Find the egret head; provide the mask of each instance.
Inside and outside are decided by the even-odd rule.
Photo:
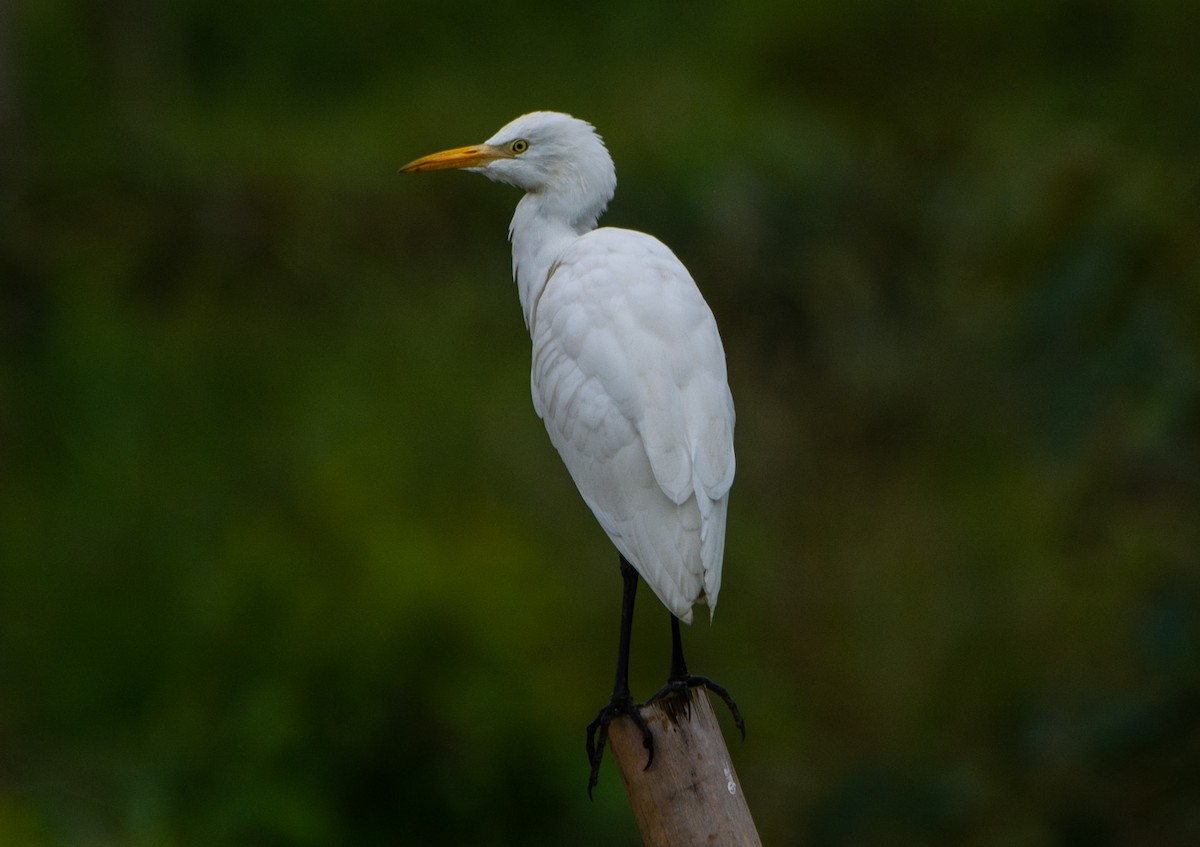
[[[615,168],[603,141],[590,124],[563,113],[538,111],[515,118],[484,143],[444,151],[420,158],[402,167],[401,172],[454,168],[480,173],[493,180],[513,185],[545,199],[547,206],[559,209],[570,218],[597,218],[612,197],[616,186]]]

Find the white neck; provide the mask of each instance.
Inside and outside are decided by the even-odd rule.
[[[537,303],[546,285],[551,268],[567,247],[579,236],[595,228],[597,216],[589,216],[571,222],[560,210],[558,200],[553,194],[529,192],[519,201],[510,226],[509,235],[512,246],[513,276],[518,288],[519,297],[527,328],[532,333]]]

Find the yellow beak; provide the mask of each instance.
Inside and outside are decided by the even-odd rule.
[[[501,148],[483,144],[445,150],[425,156],[408,163],[399,169],[400,173],[416,172],[432,170],[480,167],[494,160],[504,158],[512,158],[512,154]]]

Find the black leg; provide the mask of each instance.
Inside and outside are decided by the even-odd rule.
[[[677,707],[682,709],[684,714],[690,716],[691,689],[703,686],[721,698],[730,710],[743,739],[745,738],[745,725],[739,709],[727,690],[707,677],[690,674],[684,659],[679,619],[671,615],[672,633],[672,653],[671,666],[667,683],[646,702],[663,700],[668,712],[674,716]]]
[[[683,653],[680,624],[679,618],[671,614],[672,636],[672,654],[671,667],[668,680],[685,680],[689,676]]]
[[[588,786],[589,797],[598,780],[599,770],[608,735],[608,726],[612,719],[621,714],[628,714],[642,734],[644,747],[649,752],[645,768],[649,767],[653,759],[653,738],[631,695],[628,680],[630,641],[638,578],[637,570],[621,555],[620,568],[623,580],[623,589],[618,658],[614,686],[610,701],[587,727],[586,749],[591,767]]]

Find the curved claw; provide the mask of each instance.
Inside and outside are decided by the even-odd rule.
[[[703,687],[711,691],[719,697],[729,709],[744,742],[746,733],[744,720],[737,705],[725,687],[704,676],[690,675],[684,677],[670,680],[657,692],[648,699],[647,703],[665,700],[668,711],[674,716],[676,704],[670,697],[675,695],[682,707],[684,715],[690,719],[691,688]]]
[[[592,790],[598,783],[599,770],[608,737],[608,730],[610,722],[621,714],[628,715],[641,733],[644,747],[647,751],[647,760],[643,770],[648,769],[653,762],[654,754],[653,736],[641,714],[638,706],[628,694],[622,697],[615,697],[599,711],[598,716],[587,726],[586,748],[589,762],[591,767],[588,784],[588,796],[592,798]]]

